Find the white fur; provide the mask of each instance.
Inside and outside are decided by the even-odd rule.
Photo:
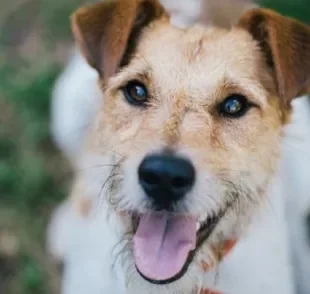
[[[287,221],[292,249],[292,258],[295,271],[294,271],[299,294],[305,294],[310,293],[310,241],[308,237],[306,222],[306,218],[310,211],[310,100],[308,96],[294,101],[294,113],[292,122],[287,129],[287,134],[288,138],[285,143],[284,150],[284,163],[282,177],[284,183]]]
[[[79,52],[77,48],[75,48],[71,58],[65,70],[58,79],[55,86],[52,94],[51,107],[51,132],[55,142],[61,150],[74,165],[81,150],[83,140],[92,119],[95,115],[100,100],[102,96],[98,82],[98,73],[89,66]]]

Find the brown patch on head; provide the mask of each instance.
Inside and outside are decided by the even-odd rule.
[[[133,52],[137,41],[144,28],[149,25],[152,21],[161,17],[164,15],[164,10],[157,0],[118,0],[120,1],[106,0],[108,1],[79,9],[72,17],[72,28],[77,42],[90,65],[96,69],[105,81],[110,77],[115,74],[118,68],[128,63],[128,59]]]
[[[296,97],[304,94],[309,93],[310,79],[310,27],[303,24],[297,21],[280,15],[270,10],[259,9],[255,9],[243,15],[239,22],[239,26],[245,28],[253,37],[257,42],[265,56],[266,61],[273,72],[278,93],[281,98],[284,105],[289,106],[291,100]]]

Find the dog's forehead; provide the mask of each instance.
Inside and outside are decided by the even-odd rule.
[[[166,25],[159,25],[158,27],[146,33],[139,46],[138,51],[138,56],[142,57],[151,72],[151,76],[155,79],[162,85],[168,84],[172,85],[194,86],[198,89],[205,89],[217,83],[222,83],[225,78],[238,84],[238,80],[244,82],[248,81],[259,82],[260,76],[264,70],[261,53],[259,52],[257,44],[247,32],[237,28],[227,30],[211,27],[196,26],[185,30],[179,29]]]

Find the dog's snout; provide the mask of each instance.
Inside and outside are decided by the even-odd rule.
[[[175,156],[166,154],[164,155],[155,155],[147,156],[142,162],[138,171],[140,184],[144,190],[148,197],[152,198],[156,207],[160,209],[169,209],[173,203],[183,198],[186,194],[193,187],[195,180],[195,170],[192,164],[189,160]]]

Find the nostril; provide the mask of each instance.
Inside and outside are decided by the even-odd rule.
[[[143,182],[145,184],[149,186],[156,186],[160,185],[161,181],[161,177],[156,174],[157,173],[149,172],[143,172],[140,178]]]
[[[184,189],[189,187],[190,185],[191,187],[191,183],[190,179],[189,179],[182,177],[177,177],[173,179],[172,179],[171,183],[174,188],[177,189]]]

